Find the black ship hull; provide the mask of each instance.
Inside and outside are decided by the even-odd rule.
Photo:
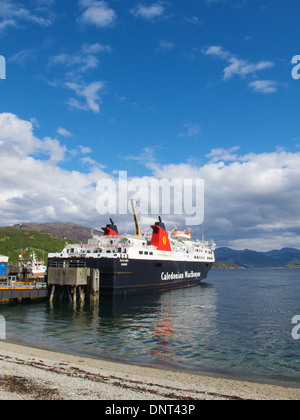
[[[123,263],[116,259],[101,262],[100,279],[100,292],[104,295],[110,295],[129,294],[144,293],[150,291],[161,291],[179,288],[190,287],[199,285],[202,280],[206,278],[212,264],[196,262],[151,260],[128,260],[128,262]]]
[[[186,261],[154,260],[140,259],[130,259],[108,258],[85,258],[80,260],[80,264],[92,269],[98,269],[100,274],[100,294],[104,296],[109,296],[133,294],[144,293],[156,291],[158,292],[172,289],[185,288],[199,285],[202,280],[206,278],[208,273],[211,268],[213,263]]]

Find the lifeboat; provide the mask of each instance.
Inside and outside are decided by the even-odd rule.
[[[191,233],[188,231],[181,231],[176,228],[172,231],[171,236],[174,240],[175,239],[182,241],[191,240]]]

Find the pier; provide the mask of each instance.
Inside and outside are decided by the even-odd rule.
[[[30,260],[23,261],[23,253],[18,262],[12,263],[8,266],[9,257],[0,256],[0,304],[20,303],[24,301],[35,301],[45,299],[47,299],[49,295],[49,289],[46,279],[46,267],[41,265],[42,263],[36,261],[35,253],[33,252]]]
[[[21,282],[10,279],[0,283],[0,303],[19,303],[23,301],[34,301],[42,299],[46,299],[48,296],[48,287],[47,283],[43,282]]]
[[[83,267],[65,267],[53,266],[49,268],[47,277],[38,277],[34,278],[26,275],[25,280],[20,279],[20,275],[15,275],[0,279],[0,304],[20,303],[24,301],[35,301],[45,299],[49,299],[51,304],[56,297],[59,301],[67,300],[75,305],[77,301],[84,302],[86,297],[91,301],[96,302],[99,296],[100,273],[98,269],[94,269]]]
[[[51,289],[49,299],[51,303],[56,296],[61,300],[65,298],[70,302],[76,303],[79,298],[82,303],[87,295],[90,300],[97,300],[99,297],[100,274],[99,270],[85,267],[78,262],[71,264],[71,266],[66,267],[56,263],[57,262],[52,262],[48,268],[48,284]]]

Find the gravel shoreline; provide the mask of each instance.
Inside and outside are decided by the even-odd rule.
[[[12,344],[4,341],[0,341],[0,400],[168,400],[241,400],[245,399],[262,400],[300,400],[300,388],[287,387],[276,385],[263,384],[238,380],[211,377],[124,364],[106,361]]]

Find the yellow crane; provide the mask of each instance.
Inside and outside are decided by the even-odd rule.
[[[142,236],[142,234],[140,230],[138,221],[136,212],[136,208],[134,203],[134,199],[132,197],[130,200],[131,202],[134,219],[136,231],[135,229],[135,235],[133,236],[140,236],[138,237]]]

